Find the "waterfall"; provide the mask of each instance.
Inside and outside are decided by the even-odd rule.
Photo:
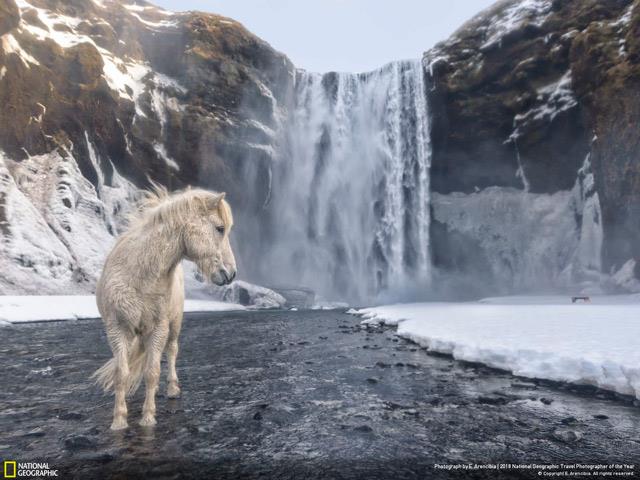
[[[261,259],[262,275],[272,282],[309,286],[325,298],[364,301],[428,288],[430,276],[429,233],[430,219],[429,172],[431,152],[428,109],[425,92],[425,79],[421,61],[395,62],[373,72],[362,74],[337,73],[317,74],[299,71],[296,78],[295,103],[284,128],[280,159],[275,168],[273,179],[274,194],[270,207],[270,245]]]

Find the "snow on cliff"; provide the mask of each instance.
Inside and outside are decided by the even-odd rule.
[[[92,291],[106,253],[113,242],[121,211],[125,212],[136,199],[137,189],[119,175],[114,167],[110,186],[102,183],[98,190],[83,176],[73,155],[67,151],[55,151],[48,154],[31,157],[19,163],[12,161],[0,152],[0,227],[2,234],[0,245],[0,294],[14,294],[55,292],[78,293]]]
[[[527,25],[532,25],[539,26],[543,24],[552,8],[552,2],[549,0],[525,0],[516,2],[493,15],[487,25],[485,33],[485,42],[481,48],[485,49],[499,44],[505,36]]]

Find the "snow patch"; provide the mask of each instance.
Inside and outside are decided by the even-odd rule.
[[[552,2],[548,0],[524,0],[514,2],[512,5],[492,17],[487,23],[489,25],[485,33],[485,42],[480,49],[485,49],[497,44],[501,45],[502,38],[511,31],[515,31],[521,28],[526,24],[534,25],[539,27],[545,22],[551,11],[552,6]]]
[[[75,262],[67,247],[50,228],[45,214],[34,205],[28,191],[23,192],[18,183],[32,183],[37,181],[29,173],[23,166],[15,164],[0,152],[0,258],[3,266],[0,270],[0,291],[20,291],[35,292],[42,288],[50,288],[54,283],[71,284]]]
[[[572,89],[571,70],[568,70],[560,79],[538,89],[537,93],[536,106],[524,113],[518,114],[514,117],[514,129],[507,141],[511,141],[521,136],[525,127],[534,122],[540,122],[551,123],[557,115],[576,106],[578,103]]]
[[[174,20],[164,20],[157,22],[153,22],[142,18],[139,14],[132,12],[129,13],[136,18],[140,22],[144,25],[148,27],[155,28],[170,28],[178,26],[178,21]]]
[[[128,99],[134,101],[136,108],[136,114],[143,117],[146,116],[139,106],[138,98],[145,90],[143,78],[152,71],[148,65],[135,62],[125,62],[114,56],[108,51],[102,48],[97,47],[102,57],[104,64],[103,72],[105,78],[111,89],[116,91],[120,96]]]
[[[24,0],[16,0],[16,3],[20,10],[34,10],[37,14],[38,18],[45,26],[44,30],[41,26],[27,23],[23,18],[20,25],[22,29],[27,31],[41,41],[48,39],[52,40],[63,48],[68,48],[87,41],[94,43],[88,36],[75,32],[76,27],[83,21],[81,19],[60,14],[41,8],[36,7]]]
[[[125,4],[124,3],[123,7],[130,11],[139,12],[143,12],[151,11],[156,14],[167,16],[173,16],[177,13],[152,5]]]
[[[112,173],[109,185],[105,182],[104,173],[104,169],[93,144],[90,140],[87,132],[85,131],[85,139],[87,146],[90,161],[95,170],[97,178],[97,194],[104,204],[104,219],[107,224],[108,230],[114,234],[123,231],[125,226],[125,215],[121,214],[131,208],[138,201],[140,194],[140,190],[132,183],[119,174],[115,166],[109,158],[108,163]]]
[[[27,23],[23,18],[21,22],[21,29],[34,35],[39,41],[52,40],[62,48],[68,48],[83,43],[88,43],[94,46],[101,56],[104,64],[103,74],[111,89],[115,90],[121,97],[129,99],[136,103],[136,111],[138,115],[144,116],[138,105],[137,99],[145,89],[143,79],[151,70],[148,65],[130,60],[124,61],[108,50],[96,44],[90,36],[77,31],[77,27],[83,21],[78,18],[63,15],[41,8],[36,7],[24,0],[17,0],[17,4],[21,10],[30,9],[36,11],[40,21],[44,24],[45,28]],[[32,57],[21,57],[25,61],[38,64]],[[11,48],[17,48],[15,40],[12,36],[9,40],[12,44]]]
[[[174,89],[183,94],[187,92],[187,89],[180,84],[177,80],[164,74],[158,72],[154,72],[154,80],[157,86],[161,87],[164,89]]]
[[[249,119],[248,118],[247,123],[258,130],[262,131],[264,134],[271,138],[275,138],[276,135],[273,129],[258,121],[254,119]]]
[[[36,295],[30,296],[24,295],[22,296],[0,296],[0,323],[22,323],[38,321],[69,320],[87,318],[100,318],[94,295],[65,295],[53,296]],[[199,300],[185,299],[184,312],[196,312],[231,311],[246,310],[244,306],[236,304],[210,300]]]
[[[506,370],[520,376],[591,385],[640,398],[640,351],[637,347],[637,340],[640,336],[640,298],[634,296],[620,301],[620,297],[603,297],[589,304],[570,304],[570,297],[546,297],[547,301],[539,302],[532,299],[521,303],[522,297],[513,302],[489,300],[475,303],[431,303],[391,305],[357,310],[355,313],[365,319],[363,323],[382,323],[398,326],[397,334],[435,351],[452,355],[456,359],[483,363],[489,366]]]
[[[634,2],[631,2],[629,6],[625,9],[623,13],[616,21],[612,23],[612,26],[617,27],[627,27],[630,23],[632,18],[632,14],[634,6]]]
[[[171,158],[168,154],[164,145],[157,142],[154,142],[153,146],[155,151],[160,158],[171,168],[177,171],[181,170],[178,164],[173,158]]]
[[[443,55],[438,55],[437,57],[431,58],[428,59],[427,68],[429,72],[430,77],[433,77],[433,69],[436,64],[440,62],[445,62],[445,64],[448,60],[448,57]]]
[[[611,23],[612,27],[617,28],[617,33],[619,38],[618,43],[619,48],[618,51],[619,56],[624,57],[627,55],[626,44],[626,40],[624,35],[624,31],[628,29],[631,21],[633,8],[634,8],[634,2],[631,3],[625,10],[621,16],[615,21]]]
[[[25,67],[30,68],[30,64],[37,65],[41,64],[33,57],[26,52],[20,45],[16,39],[12,34],[7,33],[1,37],[2,43],[2,47],[4,51],[5,55],[14,54],[18,56],[25,66]]]

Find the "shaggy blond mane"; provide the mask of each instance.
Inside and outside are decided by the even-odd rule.
[[[153,183],[151,189],[144,192],[137,208],[129,218],[129,227],[132,228],[139,225],[153,223],[174,224],[184,220],[187,216],[201,215],[209,211],[208,202],[215,199],[220,193],[189,187],[184,190],[170,192],[163,186]],[[230,206],[224,198],[218,204],[217,211],[223,222],[226,231],[230,230],[233,225],[233,218]]]

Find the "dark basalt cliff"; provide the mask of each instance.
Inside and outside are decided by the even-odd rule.
[[[616,269],[631,258],[640,258],[640,2],[629,0],[509,0],[499,2],[467,23],[450,38],[425,54],[424,61],[430,85],[428,93],[431,105],[433,154],[431,173],[433,192],[474,192],[490,186],[524,188],[533,193],[552,193],[572,188],[588,152],[601,206],[604,231],[603,270]],[[435,225],[437,237],[442,237],[442,227]]]

